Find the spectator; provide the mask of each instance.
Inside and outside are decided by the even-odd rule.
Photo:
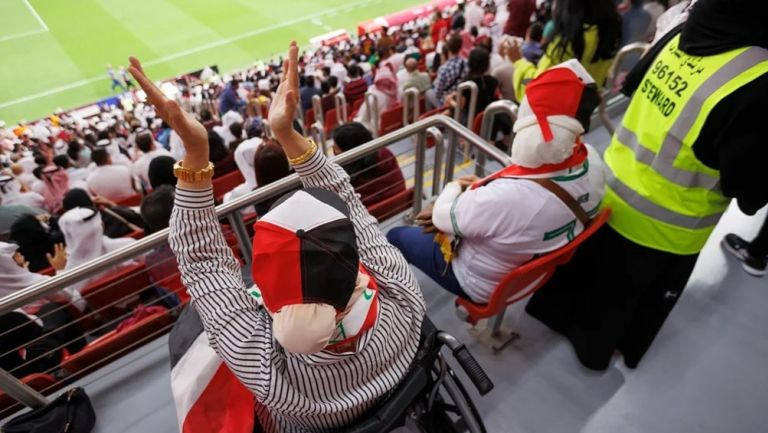
[[[117,141],[107,138],[103,138],[96,142],[96,149],[103,149],[107,151],[111,159],[112,163],[118,165],[126,167],[130,170],[132,167],[132,163],[129,157],[122,152]],[[100,136],[107,136],[103,132]],[[46,165],[46,163],[40,165]]]
[[[81,143],[77,140],[73,140],[68,143],[67,155],[74,163],[77,168],[85,169],[91,163],[90,154],[91,152],[89,147]]]
[[[263,139],[258,136],[254,136],[243,142],[234,153],[234,160],[245,181],[223,196],[223,202],[226,203],[251,192],[258,187],[254,165],[254,158],[258,148],[263,144]],[[244,209],[244,213],[255,212],[253,208]]]
[[[231,142],[242,137],[237,137],[232,134],[230,128],[232,124],[244,122],[243,116],[239,112],[231,111],[222,116],[222,125],[213,127],[213,131],[223,139],[224,146],[228,148]],[[179,143],[183,147],[183,143]]]
[[[232,80],[228,86],[223,90],[219,98],[219,114],[224,115],[230,111],[239,111],[246,103],[240,97],[238,93],[239,87],[239,80]]]
[[[415,58],[410,58],[405,62],[406,79],[401,82],[402,89],[405,90],[411,88],[416,88],[420,94],[423,94],[430,89],[432,84],[429,75],[425,72],[418,71],[418,62]]]
[[[485,12],[482,6],[480,0],[468,0],[464,15],[466,21],[465,25],[464,30],[470,30],[472,27],[479,28],[485,16]]]
[[[141,130],[136,136],[135,141],[137,148],[143,153],[133,164],[133,175],[139,180],[143,187],[147,190],[151,189],[151,185],[149,179],[149,167],[152,160],[159,156],[166,156],[170,157],[170,152],[156,144],[150,132],[146,130]]]
[[[304,80],[305,84],[300,90],[300,97],[301,105],[303,112],[305,112],[312,108],[312,100],[315,95],[320,95],[321,93],[320,89],[317,88],[315,84],[315,77],[312,75],[307,75]]]
[[[532,16],[536,10],[536,0],[509,0],[507,3],[508,18],[503,29],[505,34],[521,38],[525,37],[531,21]],[[559,0],[561,3],[565,0]],[[574,0],[580,2],[583,0]],[[557,7],[561,7],[559,3]]]
[[[436,48],[440,42],[444,41],[449,32],[450,28],[451,19],[443,17],[443,14],[438,10],[440,9],[435,8],[435,12],[433,18],[433,20],[430,31],[431,39]]]
[[[271,139],[267,139],[256,151],[254,155],[253,162],[255,178],[258,185],[265,186],[284,178],[292,173],[289,163],[281,146],[275,141]],[[280,197],[279,195],[256,204],[255,209],[258,215],[265,215]]]
[[[448,40],[446,45],[448,50],[449,57],[439,68],[436,79],[433,84],[433,90],[428,91],[426,95],[429,110],[440,107],[444,105],[447,94],[456,90],[457,86],[464,80],[468,72],[467,61],[459,55],[462,45],[462,38],[458,35],[453,34]]]
[[[335,98],[330,85],[329,81],[323,81],[321,84],[321,91],[322,95],[321,100],[321,110],[324,115],[330,110],[335,108]]]
[[[209,151],[211,156],[211,160],[214,164],[215,169],[214,173],[215,173],[214,177],[219,177],[229,173],[237,169],[233,154],[229,152],[223,139],[216,132],[209,132],[208,135]]]
[[[389,149],[383,148],[377,152],[347,165],[343,167],[350,177],[350,181],[355,190],[361,197],[360,199],[365,206],[369,206],[402,192],[406,189],[404,177],[395,157]],[[371,133],[362,123],[352,122],[337,127],[333,132],[334,150],[336,154],[351,150],[374,139]]]
[[[515,64],[514,85],[517,99],[522,100],[527,82],[552,66],[570,59],[577,59],[584,66],[600,88],[605,82],[608,70],[620,46],[621,38],[621,19],[612,0],[594,0],[587,2],[580,0],[558,0],[557,5],[553,10],[555,26],[555,37],[548,45],[537,66],[523,58],[520,46],[513,42],[508,48],[508,58]]]
[[[123,166],[113,164],[110,154],[102,147],[93,151],[92,158],[96,167],[87,178],[86,182],[88,189],[91,194],[101,196],[116,202],[127,198],[137,194],[134,184],[132,174],[130,170]]]
[[[369,89],[369,93],[374,96],[376,107],[369,107],[367,98],[355,117],[355,121],[363,123],[369,130],[373,131],[377,125],[379,119],[373,119],[377,112],[380,114],[386,110],[394,107],[399,101],[399,95],[397,82],[393,73],[389,67],[382,67],[377,70],[375,78],[374,85]]]
[[[150,234],[167,228],[171,217],[174,201],[174,188],[169,185],[162,185],[144,198],[140,208],[142,218],[146,223],[146,233]],[[168,286],[169,278],[178,273],[178,264],[169,244],[165,243],[147,254],[145,260],[149,264],[148,271],[152,283],[161,283],[161,285]],[[166,295],[170,287],[160,287]],[[182,294],[182,298],[188,298],[187,294]]]
[[[654,33],[650,33],[651,25],[651,15],[643,7],[644,0],[629,0],[629,7],[622,15],[622,38],[621,45],[623,46],[633,42],[648,42]]]
[[[507,56],[508,44],[502,43],[498,45],[498,53],[502,60],[496,67],[492,67],[491,75],[499,82],[499,87],[502,98],[516,102],[517,102],[515,94],[513,82],[514,66]]]
[[[54,253],[54,241],[48,227],[43,225],[38,217],[33,214],[26,214],[21,216],[11,225],[9,239],[18,245],[18,253],[24,256],[28,264],[28,269],[32,272],[38,272],[44,270],[50,266],[47,255]]]
[[[77,207],[66,212],[59,218],[58,223],[65,240],[68,258],[65,270],[69,270],[134,242],[133,238],[120,238],[114,239],[107,237],[104,233],[100,213],[94,208],[87,208]],[[120,266],[102,272],[87,279],[74,284],[71,289],[79,292],[89,284],[108,274],[116,272]]]
[[[349,68],[349,72],[350,82],[345,85],[343,91],[348,104],[352,105],[355,101],[363,99],[368,89],[368,84],[363,77],[363,71],[359,65],[351,65]]]
[[[270,126],[310,192],[295,192],[257,222],[253,263],[255,286],[247,291],[238,265],[226,243],[214,213],[210,178],[196,182],[180,181],[170,229],[170,240],[189,290],[213,348],[257,399],[256,418],[262,429],[271,432],[287,430],[337,430],[349,424],[389,395],[409,370],[418,349],[425,304],[411,269],[395,248],[388,244],[356,195],[342,169],[331,162],[291,126],[298,106],[298,48],[292,43],[286,74],[270,109]],[[208,161],[206,138],[193,118],[175,125],[185,136],[190,169],[202,168]],[[296,227],[323,246],[310,254],[285,255],[283,245],[298,240],[294,232],[279,227]],[[156,106],[164,106],[167,99],[136,67],[130,69]],[[309,228],[321,214],[337,224],[331,237],[322,223]],[[285,265],[297,270],[293,280],[285,280]],[[316,363],[314,356],[329,362]],[[289,402],[302,399],[301,406]],[[380,313],[368,316],[376,307]],[[299,264],[299,255],[307,258]],[[306,392],[309,383],[314,392]]]
[[[66,153],[53,158],[53,163],[62,169],[66,171],[69,181],[69,188],[85,188],[87,176],[89,175],[89,169],[74,167],[70,158]]]
[[[527,32],[525,40],[521,48],[523,57],[530,62],[537,65],[543,54],[541,43],[543,32],[543,27],[541,23],[535,22],[530,25]]]
[[[452,14],[450,29],[453,31],[459,31],[463,30],[466,24],[466,20],[464,16],[465,8],[465,3],[461,2],[457,4],[457,8],[453,15]]]
[[[603,193],[602,161],[594,149],[589,150],[579,141],[589,124],[589,114],[597,105],[599,97],[593,82],[578,63],[556,67],[531,82],[531,91],[520,107],[520,115],[515,124],[516,135],[512,149],[513,164],[482,181],[473,176],[467,176],[447,185],[436,201],[434,208],[421,213],[416,219],[428,230],[416,227],[397,227],[388,233],[388,240],[402,251],[406,259],[451,293],[478,303],[487,303],[494,289],[510,271],[539,255],[563,247],[585,228],[585,223],[575,217],[570,204],[564,202],[540,179],[549,179],[554,188],[564,189],[570,197],[574,207],[580,206],[583,214],[597,212]],[[436,228],[442,233],[436,237],[433,232]],[[451,248],[460,239],[457,250]],[[569,99],[563,95],[575,95]]]
[[[643,9],[650,14],[651,19],[649,28],[647,33],[651,36],[654,36],[656,32],[656,24],[658,19],[662,16],[666,9],[666,8],[660,1],[656,0],[645,0],[644,2]]]
[[[12,176],[4,175],[0,174],[0,205],[6,206],[15,205],[27,206],[33,208],[41,210],[45,208],[45,201],[42,195],[34,192],[26,192],[18,180]]]
[[[63,203],[63,211],[65,212],[78,207],[98,208],[100,212],[103,223],[104,234],[108,237],[113,238],[118,238],[127,236],[136,231],[140,230],[144,223],[141,216],[128,207],[119,206],[105,198],[101,197],[91,198],[85,190],[76,188],[71,190],[64,196]]]
[[[243,124],[240,122],[235,122],[230,125],[229,129],[230,133],[235,139],[228,143],[228,148],[230,153],[234,153],[237,148],[245,139],[243,132]]]
[[[7,240],[9,239],[11,226],[20,217],[27,214],[34,215],[41,215],[45,213],[42,210],[23,205],[5,205],[0,202],[0,241]]]
[[[176,178],[173,173],[173,168],[175,161],[171,156],[160,156],[151,160],[148,169],[148,178],[151,188],[155,189],[162,185],[167,185],[176,186]]]
[[[42,192],[45,201],[46,209],[53,214],[58,214],[61,210],[61,202],[64,195],[70,188],[68,175],[62,168],[53,165],[42,168],[41,175],[41,179],[44,186]]]
[[[376,43],[376,49],[381,53],[390,53],[392,48],[395,46],[393,38],[389,34],[389,27],[381,27],[381,35]]]

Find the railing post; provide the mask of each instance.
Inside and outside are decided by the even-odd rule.
[[[419,131],[417,137],[414,173],[414,189],[413,212],[413,218],[420,213],[422,209],[422,205],[424,186],[424,171],[426,147],[426,131]]]
[[[508,115],[513,126],[517,118],[517,105],[510,101],[506,100],[500,100],[492,103],[486,108],[481,125],[480,136],[482,139],[489,143],[493,141],[492,134],[496,116],[500,114]],[[486,154],[478,152],[476,159],[475,174],[479,177],[483,177],[488,174],[485,171]],[[510,147],[510,155],[511,153],[511,145]]]
[[[466,124],[467,128],[471,130],[476,113],[478,94],[478,87],[473,81],[465,81],[458,85],[457,90],[457,104],[454,113],[454,119],[460,123],[461,123],[461,114],[464,101],[464,94],[467,89],[470,93],[469,101],[467,105],[467,117]]]
[[[419,102],[419,91],[415,88],[409,88],[404,91],[402,99],[403,115],[403,125],[407,125],[417,120],[420,113]]]
[[[455,131],[449,131],[449,142],[447,146],[447,154],[445,160],[445,173],[443,183],[446,184],[452,181],[453,179],[455,168],[456,151],[458,146],[458,136]]]
[[[444,140],[442,131],[436,127],[430,127],[425,132],[427,135],[432,137],[435,143],[435,156],[433,168],[432,196],[436,196],[439,195],[442,189],[441,179],[443,166],[443,161],[445,152],[444,149]]]
[[[305,128],[304,114],[304,110],[302,110],[301,106],[301,100],[299,100],[298,106],[296,111],[294,120],[298,120],[301,127],[302,133],[302,135],[306,136],[307,132]],[[267,120],[269,119],[264,119]]]
[[[253,253],[251,241],[241,215],[240,212],[234,212],[226,216],[232,228],[237,240],[242,253],[246,262],[246,265],[250,267]]]
[[[324,114],[322,108],[321,97],[318,95],[314,95],[312,98],[312,107],[315,114],[315,122],[319,122],[324,125]]]
[[[320,122],[316,122],[311,125],[310,130],[310,134],[322,150],[324,155],[328,156],[328,144],[325,135],[324,125]]]
[[[348,116],[348,107],[345,95],[341,91],[335,95],[334,99],[336,110],[337,124],[341,125],[347,122]]]
[[[379,134],[380,126],[380,113],[379,113],[377,97],[371,92],[367,92],[365,96],[365,102],[366,112],[367,116],[371,123],[373,127],[373,131],[371,131],[374,138],[378,138]]]
[[[7,372],[3,369],[0,369],[0,390],[1,390],[16,400],[28,407],[37,408],[47,405],[49,401],[40,393],[22,382]]]

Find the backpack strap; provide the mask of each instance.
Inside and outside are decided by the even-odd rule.
[[[528,180],[538,184],[552,193],[565,204],[585,227],[587,227],[591,219],[585,210],[581,206],[574,197],[558,184],[550,179],[541,179],[517,178]]]

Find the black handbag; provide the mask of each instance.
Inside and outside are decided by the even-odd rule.
[[[94,428],[96,417],[91,401],[82,388],[77,387],[69,390],[46,405],[21,415],[11,420],[0,429],[1,433],[90,433]]]

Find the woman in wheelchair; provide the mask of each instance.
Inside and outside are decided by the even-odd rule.
[[[212,172],[205,128],[160,91],[144,74],[138,60],[132,57],[130,70],[160,115],[181,136],[187,155],[174,169],[178,181],[170,227],[170,243],[177,257],[182,277],[207,334],[210,345],[258,402],[255,417],[264,432],[300,432],[333,431],[352,424],[386,397],[407,375],[418,351],[426,304],[408,263],[394,246],[390,245],[356,195],[343,168],[327,160],[314,143],[294,131],[291,125],[298,102],[298,48],[293,42],[283,68],[284,75],[269,112],[272,131],[301,179],[305,189],[285,195],[255,224],[253,268],[254,287],[245,288],[240,268],[222,235],[213,205],[211,182]]]

